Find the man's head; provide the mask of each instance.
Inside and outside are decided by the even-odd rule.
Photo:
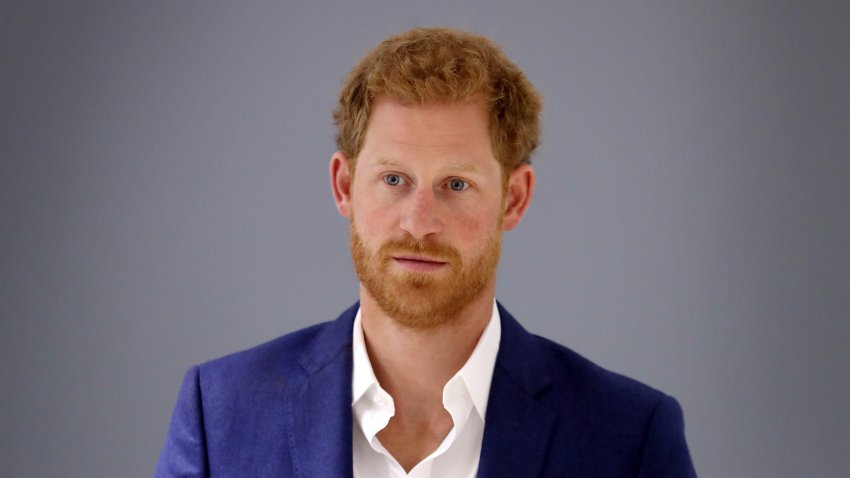
[[[340,149],[331,160],[331,182],[339,212],[351,221],[351,245],[355,266],[366,296],[397,322],[413,328],[431,328],[450,321],[472,302],[493,295],[502,231],[515,227],[529,204],[534,186],[534,174],[528,159],[538,140],[540,99],[527,80],[488,39],[444,29],[418,29],[384,41],[355,67],[341,93],[340,105],[335,114]]]
[[[343,86],[334,116],[337,131],[336,140],[338,149],[346,154],[351,162],[350,169],[354,171],[357,158],[362,148],[375,99],[387,98],[406,105],[418,105],[455,102],[476,97],[482,98],[486,107],[493,153],[507,174],[522,163],[529,163],[540,136],[539,116],[542,105],[541,97],[524,75],[495,44],[485,37],[443,28],[417,28],[387,39],[365,55],[351,71]]]

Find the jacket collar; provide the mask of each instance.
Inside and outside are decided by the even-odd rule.
[[[548,450],[548,446],[556,418],[555,413],[538,402],[538,398],[551,383],[550,365],[538,338],[527,332],[502,305],[498,304],[502,322],[502,335],[491,387],[478,473],[478,478],[510,476],[540,476]]]
[[[502,331],[499,354],[497,356],[496,366],[508,377],[515,382],[518,387],[530,397],[534,397],[552,383],[549,361],[539,343],[540,339],[526,331],[522,326],[501,304],[497,302],[501,319]]]
[[[352,445],[351,375],[352,369],[351,345],[353,321],[360,304],[356,303],[344,312],[337,320],[320,326],[318,333],[298,360],[307,374],[292,378],[286,396],[288,425],[287,429],[295,476],[305,478],[319,476],[353,476]]]

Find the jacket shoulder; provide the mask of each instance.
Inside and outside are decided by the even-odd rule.
[[[572,462],[571,457],[580,455],[589,467],[598,468],[604,462],[612,477],[628,473],[637,476],[670,477],[695,477],[685,437],[682,410],[675,399],[650,386],[600,366],[566,347],[541,337],[534,336],[547,359],[551,381],[548,389],[539,396],[540,401],[556,414],[561,425],[554,430],[553,441],[560,450],[584,450],[577,454],[559,453],[552,457],[552,469],[566,469]]]
[[[350,341],[350,332],[346,332],[349,316],[343,315],[339,319],[298,330],[257,346],[194,366],[187,373],[176,404],[169,431],[155,476],[290,476],[292,463],[288,443],[287,403],[292,385],[303,382],[313,364],[338,356]]]
[[[229,374],[242,372],[262,370],[270,368],[279,370],[298,367],[298,358],[312,341],[330,322],[325,322],[288,333],[253,347],[210,360],[200,364],[199,368],[205,373]]]
[[[662,392],[637,380],[604,368],[569,348],[544,337],[533,335],[548,359],[553,386],[556,393],[566,393],[581,401],[589,401],[598,404],[616,403],[619,408],[641,409],[652,408],[666,395]]]
[[[292,332],[248,349],[234,353],[203,363],[199,367],[202,384],[205,380],[209,383],[214,381],[223,384],[234,385],[263,378],[266,383],[270,382],[278,384],[291,375],[311,371],[316,367],[331,360],[341,353],[350,348],[353,319],[360,305],[356,303],[334,320],[317,324]]]

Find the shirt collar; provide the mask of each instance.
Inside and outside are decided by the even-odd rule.
[[[352,348],[353,360],[352,385],[352,406],[374,385],[378,385],[366,348],[364,335],[362,327],[361,314],[362,309],[358,309],[354,320]]]
[[[501,334],[500,316],[494,299],[491,317],[469,359],[453,378],[458,377],[463,381],[470,395],[476,411],[483,421],[485,417],[492,377],[499,346]]]
[[[501,332],[500,315],[494,299],[491,317],[470,357],[462,367],[445,386],[443,392],[444,407],[451,396],[456,394],[460,384],[465,388],[471,399],[474,407],[481,420],[485,418],[493,372],[500,342]],[[357,311],[354,322],[352,347],[353,361],[352,384],[352,407],[368,393],[382,396],[390,401],[391,414],[395,412],[391,397],[385,392],[378,382],[367,353],[362,326],[361,310]],[[361,423],[360,409],[362,407],[355,407],[355,418]]]

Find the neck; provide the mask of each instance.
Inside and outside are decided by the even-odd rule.
[[[495,291],[495,279],[492,279],[479,296],[462,309],[455,319],[432,329],[414,329],[399,323],[384,313],[365,288],[361,287],[361,318],[368,354],[377,379],[381,385],[393,398],[398,412],[415,409],[420,413],[430,410],[442,410],[442,391],[446,383],[466,362],[474,349],[491,317]]]

